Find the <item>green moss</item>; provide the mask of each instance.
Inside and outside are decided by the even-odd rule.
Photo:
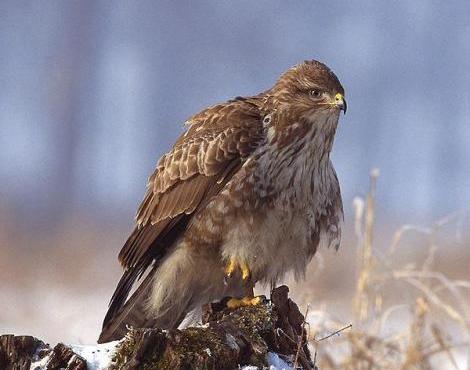
[[[205,369],[219,369],[220,367],[217,360],[225,354],[226,349],[226,345],[217,333],[207,328],[188,328],[183,331],[177,331],[170,336],[169,341],[173,343],[170,350],[166,351],[161,358],[152,361],[147,369],[166,369],[187,368],[189,367]]]
[[[235,311],[233,314],[233,319],[238,323],[239,327],[250,332],[252,332],[258,336],[265,336],[267,332],[272,331],[274,327],[275,321],[275,317],[274,317],[271,309],[264,306],[251,306]]]
[[[250,344],[253,349],[253,353],[246,354],[250,364],[260,367],[266,366],[266,354],[268,350],[268,343],[274,332],[275,318],[270,306],[264,304],[257,306],[244,307],[230,312],[224,312],[218,320],[207,327],[191,327],[181,331],[177,330],[164,333],[156,330],[154,335],[161,335],[166,345],[161,345],[159,351],[156,346],[155,350],[149,348],[142,363],[139,364],[139,368],[145,370],[166,370],[187,369],[226,370],[234,368],[233,364],[237,361],[239,353],[227,343],[227,338],[224,326],[235,327],[244,333],[244,337],[249,339]],[[118,369],[128,362],[138,350],[138,344],[136,338],[140,338],[140,330],[131,330],[119,347],[113,359],[114,364],[113,368]]]

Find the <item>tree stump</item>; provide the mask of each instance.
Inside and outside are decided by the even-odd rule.
[[[267,356],[269,352],[274,352],[287,360],[293,365],[297,358],[297,366],[307,370],[313,369],[310,353],[307,347],[304,318],[295,303],[289,299],[287,285],[274,289],[270,301],[265,300],[262,304],[231,309],[226,308],[225,303],[226,299],[219,303],[206,305],[203,311],[203,326],[191,327],[181,330],[163,331],[159,329],[132,329],[118,347],[115,357],[114,369],[137,369],[141,368],[158,369],[213,369],[222,370],[237,369],[241,366],[248,365],[256,366],[261,369],[268,367]]]

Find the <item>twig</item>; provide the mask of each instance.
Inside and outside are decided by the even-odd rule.
[[[352,328],[352,324],[350,324],[346,326],[324,337],[317,340],[315,341],[319,342],[327,339],[333,336],[337,335],[346,330]]]
[[[314,337],[315,346],[315,350],[314,355],[313,366],[315,370],[316,368],[317,353],[318,347],[318,343],[331,337],[337,335],[339,335],[341,332],[350,328],[352,328],[352,324],[350,324],[328,335],[317,340]]]

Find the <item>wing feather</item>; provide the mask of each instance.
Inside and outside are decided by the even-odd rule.
[[[255,149],[263,137],[261,115],[256,105],[241,99],[209,108],[190,119],[191,125],[188,131],[179,138],[172,150],[159,159],[155,172],[149,177],[146,194],[137,212],[136,218],[137,226],[120,252],[119,258],[124,268],[131,268],[150,249],[160,247],[153,242],[158,240],[160,234],[168,231],[169,224],[168,220],[182,214],[192,214],[204,200],[208,193],[212,193],[228,180],[227,176],[246,157]]]
[[[136,216],[136,226],[120,252],[119,259],[125,271],[111,300],[109,309],[102,327],[110,326],[115,318],[121,317],[127,306],[126,300],[135,282],[141,278],[149,267],[153,265],[153,271],[173,243],[186,228],[192,216],[206,205],[219,192],[242,165],[244,160],[264,140],[264,135],[261,115],[256,105],[248,99],[236,99],[207,109],[189,119],[190,124],[187,132],[178,139],[171,151],[160,158],[153,174],[149,177],[146,194],[138,209]]]

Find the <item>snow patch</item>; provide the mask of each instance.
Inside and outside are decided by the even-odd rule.
[[[30,366],[30,370],[46,370],[47,363],[49,362],[50,356],[51,355],[48,355],[43,358],[39,360],[37,355],[35,353],[35,357],[34,355],[33,360]]]
[[[112,356],[113,356],[117,346],[120,341],[115,341],[107,343],[94,345],[68,345],[75,354],[86,360],[87,364],[88,370],[100,370],[110,368]],[[47,370],[47,365],[50,359],[50,353],[41,359],[39,359],[39,351],[44,351],[45,347],[40,347],[34,356],[29,370]],[[69,363],[75,359],[75,355],[70,358]],[[51,347],[51,354],[53,347]]]
[[[268,352],[267,356],[267,360],[269,367],[270,365],[270,370],[289,370],[293,369],[291,365],[290,365],[284,360],[276,353],[272,352]]]
[[[266,357],[268,363],[269,369],[270,370],[291,370],[294,368],[285,361],[276,353],[272,352],[268,352],[267,356]],[[245,366],[241,369],[243,370],[260,370],[258,367],[249,365],[250,366]]]
[[[88,370],[97,370],[104,369],[108,368],[111,364],[112,355],[113,356],[117,346],[120,341],[115,341],[106,343],[94,345],[70,345],[71,349],[78,355],[87,360]]]

